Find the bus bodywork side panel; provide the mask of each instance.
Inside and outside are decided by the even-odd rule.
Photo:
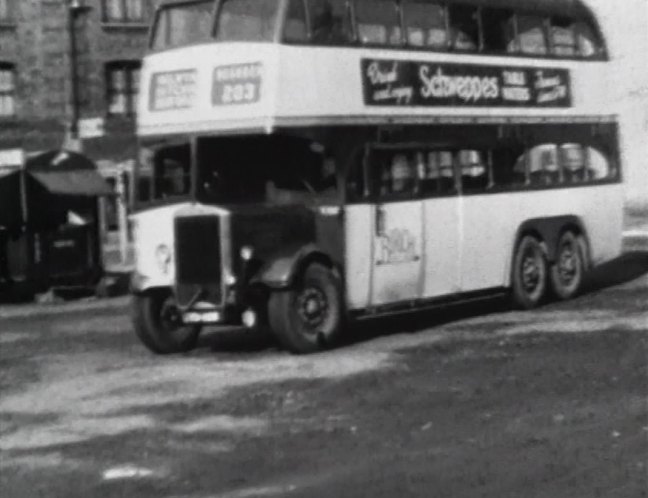
[[[527,220],[571,216],[580,220],[590,247],[591,263],[595,265],[617,257],[621,251],[622,211],[622,190],[620,185],[607,185],[566,189],[469,196],[463,198],[463,211],[461,257],[461,291],[469,291],[510,285],[510,267],[519,229]]]

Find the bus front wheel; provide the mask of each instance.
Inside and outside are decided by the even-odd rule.
[[[200,330],[200,326],[187,326],[181,323],[180,314],[173,295],[169,290],[154,290],[141,295],[133,296],[133,323],[136,334],[141,341],[148,349],[157,354],[169,354],[185,352],[195,348]]]
[[[584,259],[582,249],[582,245],[576,236],[571,232],[565,232],[560,238],[558,244],[556,254],[556,262],[551,266],[550,276],[552,291],[557,298],[563,300],[569,299],[577,295],[581,288],[584,275]]]
[[[336,342],[341,330],[342,312],[341,285],[338,278],[325,266],[316,263],[308,266],[291,289],[273,292],[270,296],[268,307],[268,315],[271,329],[282,346],[294,354],[306,354],[322,350]]]
[[[520,240],[514,255],[512,273],[512,299],[515,306],[524,309],[531,309],[537,307],[542,301],[545,296],[547,287],[547,279],[548,267],[546,257],[540,241],[535,236],[527,235]]]

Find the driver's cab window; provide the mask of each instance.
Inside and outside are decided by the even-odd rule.
[[[151,173],[153,186],[152,193],[152,198],[158,200],[189,195],[191,191],[191,146],[187,142],[178,144],[165,144],[144,148],[140,154],[141,170]]]

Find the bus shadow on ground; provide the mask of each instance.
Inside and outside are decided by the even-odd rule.
[[[397,315],[381,316],[350,324],[337,347],[344,347],[399,333],[416,333],[435,327],[465,319],[505,312],[512,309],[507,298],[495,297],[469,303],[457,303],[429,309],[414,311]],[[597,267],[590,273],[584,284],[583,294],[587,295],[606,288],[630,282],[648,273],[648,251],[631,251],[614,260]],[[200,337],[199,348],[209,348],[214,352],[239,353],[251,353],[264,351],[277,347],[276,339],[267,333],[239,328],[235,329],[208,329]]]
[[[598,266],[590,272],[584,286],[584,293],[596,291],[609,287],[626,283],[648,274],[648,251],[638,251],[625,252],[622,256],[604,264]]]
[[[465,319],[500,313],[512,310],[510,302],[507,298],[498,297],[470,303],[457,303],[443,307],[413,312],[399,316],[379,317],[362,322],[354,326],[345,337],[342,345],[348,345],[398,333],[416,333],[437,326],[443,325]],[[615,259],[597,267],[590,272],[583,284],[582,295],[591,294],[603,289],[630,282],[648,274],[648,251],[630,251]]]

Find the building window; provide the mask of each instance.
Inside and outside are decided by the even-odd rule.
[[[102,0],[103,18],[104,22],[138,22],[136,23],[145,22],[145,11],[144,0]]]
[[[10,117],[15,115],[15,93],[16,89],[15,78],[15,69],[13,65],[9,64],[0,63],[0,117]]]
[[[113,115],[131,115],[136,112],[139,89],[139,79],[141,63],[138,61],[117,61],[108,63],[106,67],[107,103],[108,114]]]
[[[10,7],[10,0],[0,0],[0,23],[10,21],[12,20],[12,17]]]

